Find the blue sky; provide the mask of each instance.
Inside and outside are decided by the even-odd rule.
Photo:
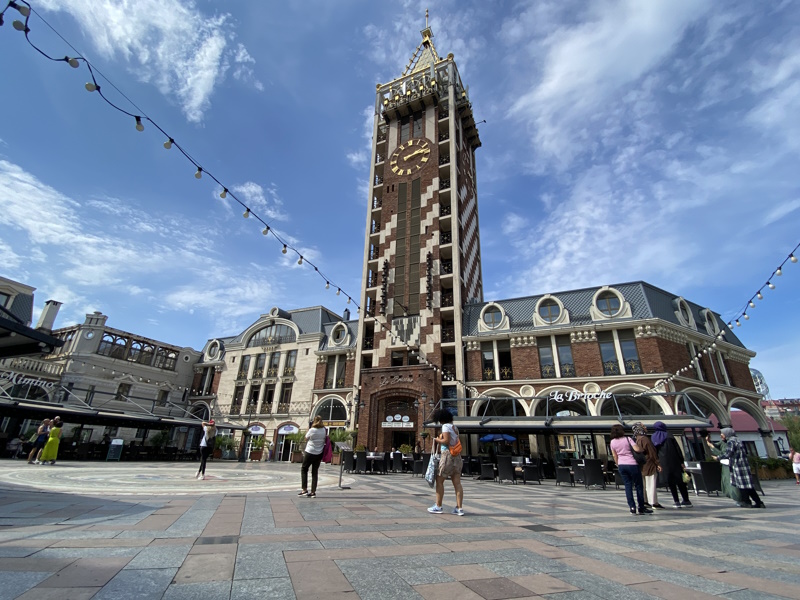
[[[83,88],[89,73],[43,59],[11,25],[13,9],[0,32],[3,89],[0,104],[0,274],[37,287],[37,308],[49,297],[65,303],[56,326],[81,322],[88,311],[108,313],[110,326],[196,349],[209,337],[235,334],[273,306],[289,309],[321,304],[341,313],[347,306],[335,286],[358,298],[368,193],[369,140],[375,85],[398,76],[418,44],[426,6],[440,56],[452,51],[471,97],[483,144],[477,153],[482,260],[486,300],[642,279],[731,317],[736,316],[800,239],[800,182],[796,174],[800,147],[800,5],[791,2],[611,1],[592,2],[454,0],[434,3],[349,1],[267,2],[42,0],[32,6],[137,105],[335,282],[331,291],[307,265],[300,265],[229,199],[224,202],[210,178],[194,179],[194,168],[150,126],[143,132]],[[759,354],[751,365],[763,371],[774,397],[800,397],[798,345],[800,326],[800,264],[788,265],[736,335]],[[56,57],[73,52],[33,14],[30,38]],[[99,81],[111,100],[136,113],[108,82]]]

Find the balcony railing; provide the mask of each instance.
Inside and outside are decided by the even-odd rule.
[[[370,233],[371,234],[375,234],[379,233],[381,228],[379,223],[377,222],[373,222],[371,226]]]
[[[553,364],[545,364],[541,366],[542,378],[555,378],[556,374],[555,365]]]
[[[385,142],[387,138],[387,133],[386,128],[383,128],[379,130],[377,137],[377,141],[380,142]]]
[[[288,414],[290,405],[289,403],[279,403],[277,409],[277,414]]]
[[[451,213],[451,206],[448,204],[440,204],[440,216],[449,216]]]
[[[444,132],[439,134],[439,140],[440,142],[444,141],[449,140],[449,132]]]
[[[264,369],[262,368],[255,368],[253,372],[252,377],[254,379],[259,379],[263,377]]]
[[[495,379],[495,373],[493,368],[485,368],[482,373],[482,380],[485,381],[494,381]]]
[[[370,250],[369,255],[369,259],[372,260],[376,260],[378,259],[380,255],[380,250],[376,247],[374,247]]]
[[[449,111],[447,110],[440,110],[439,115],[439,120],[445,119],[449,117]]]
[[[604,375],[620,375],[620,370],[618,362],[615,360],[611,360],[603,363]]]
[[[381,208],[382,206],[382,198],[376,197],[373,198],[372,208],[374,209]]]
[[[442,190],[449,189],[451,185],[450,179],[441,179],[440,182],[440,188],[438,189]]]
[[[575,367],[573,363],[561,363],[560,366],[561,377],[575,377],[576,375]]]
[[[456,341],[455,340],[455,332],[453,327],[442,327],[442,343],[452,342]]]
[[[248,374],[246,370],[240,370],[237,375],[237,379],[246,379]]]
[[[452,243],[452,232],[448,231],[445,231],[440,233],[440,243],[443,244],[448,244]]]
[[[377,275],[373,275],[375,276],[368,276],[367,281],[367,287],[369,288],[373,287],[377,287],[378,283],[378,279]]]
[[[513,372],[511,368],[509,367],[501,367],[500,370],[500,379],[503,380],[513,380]]]
[[[452,307],[454,302],[454,296],[452,292],[447,293],[442,293],[441,300],[441,307]]]
[[[18,371],[26,373],[33,373],[51,375],[57,377],[61,376],[63,369],[63,364],[26,357],[15,357],[11,358],[0,359],[0,367],[14,371]]]
[[[384,180],[382,175],[376,175],[374,181],[374,185],[382,185]]]
[[[286,377],[290,377],[295,375],[295,367],[291,366],[286,366],[284,369],[283,376]]]
[[[452,274],[453,270],[452,260],[442,260],[441,262],[441,266],[440,273],[443,274]]]
[[[640,361],[636,359],[629,359],[624,362],[627,374],[641,374],[643,373]]]
[[[382,162],[384,162],[385,158],[382,154],[378,153],[376,155],[376,164],[378,164]]]
[[[365,337],[363,343],[363,349],[366,350],[372,350],[374,347],[374,338],[372,337]]]
[[[444,165],[449,164],[450,160],[450,156],[448,155],[446,156],[440,156],[439,160],[439,164],[440,166]]]
[[[241,405],[241,401],[237,402],[233,402],[231,405],[230,410],[230,414],[234,414],[238,415],[240,413],[242,404]]]

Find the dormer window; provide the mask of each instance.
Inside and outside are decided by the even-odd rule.
[[[598,310],[607,316],[612,317],[619,312],[621,305],[619,298],[614,292],[609,291],[605,291],[598,296],[597,301],[597,306]]]
[[[558,319],[561,313],[560,305],[555,300],[549,299],[540,303],[538,309],[538,313],[542,320],[549,324],[555,323]]]
[[[345,342],[347,334],[346,327],[342,324],[337,324],[334,328],[331,334],[331,339],[335,345],[340,345]]]
[[[484,323],[490,328],[494,329],[500,325],[502,318],[502,314],[500,310],[496,307],[493,306],[488,308],[484,311],[483,318]]]

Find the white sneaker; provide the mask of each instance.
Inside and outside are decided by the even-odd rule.
[[[436,505],[431,506],[427,509],[429,513],[438,514],[442,514],[443,510],[440,506]]]
[[[33,464],[38,465],[44,464],[41,461],[37,460],[35,460]]]
[[[465,514],[464,510],[461,508],[460,508],[457,507],[452,510],[451,514],[459,516],[464,516]]]

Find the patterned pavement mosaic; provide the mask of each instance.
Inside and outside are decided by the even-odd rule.
[[[424,481],[406,474],[345,476],[343,483],[351,489],[338,489],[338,468],[325,467],[317,498],[298,497],[299,465],[212,463],[207,471],[217,479],[193,480],[196,463],[66,463],[44,467],[0,461],[0,598],[45,599],[113,598],[216,599],[393,599],[502,600],[514,598],[590,599],[699,598],[759,599],[800,598],[800,488],[791,481],[764,482],[766,510],[737,508],[727,497],[693,497],[694,508],[668,509],[644,516],[629,515],[622,490],[544,485],[515,485],[465,479],[465,517],[451,515],[453,488],[445,490],[445,514],[431,515],[432,492]]]

